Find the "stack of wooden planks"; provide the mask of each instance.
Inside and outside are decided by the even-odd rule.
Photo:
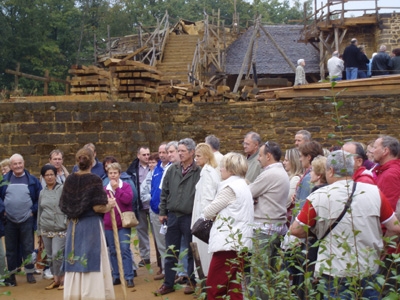
[[[68,73],[75,76],[71,78],[70,83],[71,87],[70,91],[72,95],[86,95],[88,94],[96,96],[103,96],[107,97],[110,91],[110,76],[109,72],[101,68],[94,66],[72,65]]]
[[[118,98],[128,98],[134,101],[140,101],[147,102],[152,100],[156,100],[156,97],[158,84],[161,79],[162,73],[154,67],[136,61],[115,59],[109,59],[105,61],[105,65],[109,68],[112,80],[111,90],[113,95],[118,95]]]
[[[221,102],[230,100],[234,101],[239,99],[239,95],[231,93],[229,87],[225,86],[218,86],[217,89],[210,87],[206,87],[194,86],[191,84],[178,84],[174,85],[163,85],[159,86],[158,91],[158,96],[162,102],[178,102],[184,104],[196,103],[203,102]]]

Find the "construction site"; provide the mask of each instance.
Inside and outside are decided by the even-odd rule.
[[[44,96],[25,98],[30,101],[95,100],[105,101],[110,100],[150,102],[176,102],[184,104],[200,102],[241,101],[266,101],[276,99],[325,95],[330,83],[324,83],[327,75],[326,63],[335,49],[341,53],[353,37],[357,37],[359,45],[365,46],[367,56],[371,57],[381,44],[385,44],[389,53],[400,45],[400,7],[379,7],[379,1],[363,1],[371,7],[367,9],[346,9],[347,4],[359,0],[329,0],[319,8],[315,0],[313,13],[308,16],[304,15],[303,25],[262,25],[260,17],[254,20],[252,26],[242,29],[231,26],[225,26],[218,13],[208,16],[203,20],[196,22],[181,19],[177,24],[169,24],[167,11],[153,33],[143,32],[134,35],[119,37],[109,37],[105,42],[96,42],[96,62],[92,65],[72,65],[69,71],[70,77],[61,80],[52,78],[48,74],[43,78],[26,74],[19,70],[6,70],[6,73],[14,74],[16,87],[20,76],[45,81]],[[399,76],[390,76],[358,80],[353,82],[341,81],[335,88],[339,90],[346,88],[348,95],[353,95],[380,93],[397,93]],[[301,57],[307,62],[306,70],[308,85],[293,87],[296,62]],[[66,84],[66,96],[47,96],[46,86],[52,79]],[[380,13],[382,9],[394,11],[391,13]],[[23,100],[20,95],[9,100]]]

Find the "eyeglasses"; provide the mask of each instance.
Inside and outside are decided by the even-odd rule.
[[[53,174],[45,174],[44,177],[55,177],[55,175]]]

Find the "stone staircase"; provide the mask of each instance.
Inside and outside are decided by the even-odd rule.
[[[184,34],[180,35],[170,34],[167,42],[165,47],[164,54],[162,62],[157,64],[157,69],[163,73],[162,80],[179,80],[186,83],[188,82],[188,66],[190,66],[192,62],[195,50],[199,37],[198,35],[188,35]]]

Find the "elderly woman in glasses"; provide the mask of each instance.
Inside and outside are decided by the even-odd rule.
[[[38,219],[37,228],[38,236],[43,242],[49,261],[51,271],[54,277],[54,281],[44,289],[48,290],[58,288],[58,290],[63,290],[64,274],[61,268],[64,256],[63,256],[65,245],[67,225],[67,217],[61,210],[59,206],[60,199],[63,189],[63,185],[57,182],[56,178],[57,174],[57,170],[53,165],[47,164],[41,168],[41,176],[45,179],[46,185],[41,191],[39,197],[37,221]]]

